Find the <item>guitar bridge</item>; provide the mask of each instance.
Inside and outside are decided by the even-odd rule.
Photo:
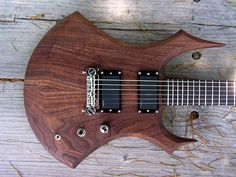
[[[93,68],[88,68],[85,73],[87,74],[87,80],[86,84],[87,90],[87,102],[85,111],[88,115],[92,115],[96,113],[96,82],[97,70]]]

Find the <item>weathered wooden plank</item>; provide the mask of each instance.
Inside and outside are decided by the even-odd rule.
[[[194,78],[205,78],[205,76],[211,77],[206,79],[235,79],[234,69],[236,65],[235,61],[236,53],[236,37],[235,28],[228,27],[224,28],[213,26],[189,25],[190,24],[176,25],[156,25],[132,23],[128,25],[116,23],[117,24],[97,23],[95,24],[110,35],[117,39],[132,43],[146,43],[154,41],[162,40],[172,35],[181,28],[199,37],[209,40],[221,42],[227,44],[224,48],[216,49],[210,49],[202,51],[203,56],[201,60],[195,61],[191,58],[191,53],[184,54],[171,62],[170,66],[167,67],[169,75],[176,76],[182,76]],[[51,21],[39,21],[17,20],[16,22],[0,23],[0,35],[1,33],[0,41],[1,45],[0,52],[2,55],[0,57],[0,78],[24,78],[24,74],[26,69],[27,64],[32,53],[37,44],[43,36],[55,23]],[[149,29],[150,31],[145,31],[145,29]],[[192,66],[191,70],[187,69]],[[139,28],[139,30],[135,30],[135,28]]]
[[[228,45],[221,49],[211,49],[202,51],[203,57],[196,61],[192,60],[190,52],[181,56],[170,62],[166,69],[168,74],[173,77],[186,77],[208,79],[235,79],[235,69],[236,50],[235,37],[236,5],[233,0],[214,0],[195,2],[186,0],[180,1],[171,0],[161,1],[151,0],[147,1],[94,1],[90,0],[74,1],[61,0],[57,1],[32,1],[0,0],[0,78],[19,78],[23,79],[26,66],[33,50],[44,34],[54,25],[56,20],[60,20],[65,16],[77,10],[103,30],[115,38],[132,43],[145,43],[164,39],[182,28],[196,36],[215,41],[226,43]],[[93,153],[75,170],[69,169],[55,160],[38,142],[29,125],[24,111],[23,100],[23,83],[2,83],[0,79],[0,176],[17,176],[17,172],[9,162],[22,172],[24,176],[37,176],[41,177],[62,176],[163,176],[175,174],[173,165],[177,164],[175,173],[180,176],[236,176],[236,146],[234,142],[236,138],[235,132],[236,128],[235,112],[228,107],[178,107],[174,110],[167,111],[164,120],[168,129],[175,134],[185,137],[186,114],[192,110],[198,110],[201,116],[198,120],[194,122],[194,127],[201,137],[195,136],[200,142],[191,147],[192,151],[186,151],[182,148],[171,157],[155,146],[143,140],[132,138],[124,138],[112,142]],[[174,127],[168,126],[171,119],[171,115],[175,117],[173,123]],[[187,135],[191,137],[191,126]]]
[[[75,11],[79,11],[90,20],[98,22],[126,22],[139,21],[147,23],[195,23],[209,25],[218,25],[235,26],[236,16],[236,6],[234,0],[222,0],[214,1],[216,0],[201,1],[197,3],[193,1],[181,0],[183,1],[169,0],[159,0],[139,1],[131,0],[127,1],[121,0],[114,1],[110,0],[103,1],[85,0],[77,1],[69,0],[71,1],[61,0],[55,1],[51,0],[47,1],[43,0],[35,1],[24,0],[20,1],[16,0],[11,1],[5,0],[0,0],[0,17],[4,18],[5,17],[28,18],[52,19],[57,20],[62,18]]]
[[[171,115],[176,115],[173,122],[174,128],[168,127],[170,131],[180,136],[184,136],[186,122],[185,121],[186,114],[192,110],[197,110],[200,114],[200,119],[194,122],[194,126],[201,136],[209,142],[206,146],[201,142],[189,147],[193,151],[186,151],[182,148],[174,154],[177,156],[170,156],[155,146],[146,141],[135,138],[123,138],[112,142],[99,149],[82,162],[78,168],[74,170],[69,169],[55,160],[39,143],[32,131],[29,125],[24,111],[23,98],[23,83],[2,83],[0,86],[0,147],[0,172],[1,176],[15,176],[16,172],[9,162],[10,162],[26,176],[43,176],[47,177],[54,176],[76,176],[80,175],[93,176],[106,176],[107,173],[111,176],[117,176],[121,174],[128,174],[125,176],[135,176],[134,174],[141,176],[162,176],[174,174],[173,168],[170,164],[175,165],[177,175],[184,176],[198,175],[205,176],[233,176],[236,172],[235,164],[236,154],[236,146],[233,142],[236,138],[235,110],[230,114],[230,107],[208,107],[208,109],[201,107],[177,107],[174,109],[169,108],[164,116],[164,121],[167,126],[171,119]],[[197,130],[197,128],[206,127],[205,129]],[[189,131],[189,135],[191,138],[191,132]],[[232,120],[232,124],[228,123]],[[219,129],[216,132],[215,128]]]

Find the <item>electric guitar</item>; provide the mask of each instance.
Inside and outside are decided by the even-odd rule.
[[[208,41],[197,38],[181,30],[174,35],[164,41],[143,45],[128,44],[112,38],[89,22],[79,13],[75,12],[53,27],[40,42],[33,53],[28,65],[25,77],[24,94],[25,107],[29,122],[34,132],[41,143],[55,158],[70,167],[75,168],[82,160],[99,147],[112,140],[123,137],[130,136],[143,138],[162,148],[166,152],[170,154],[179,147],[186,144],[195,142],[197,140],[178,137],[167,131],[162,123],[162,112],[166,106],[201,105],[235,105],[235,82],[227,81],[168,79],[165,75],[164,67],[168,61],[185,52],[204,48],[221,47],[223,44]]]

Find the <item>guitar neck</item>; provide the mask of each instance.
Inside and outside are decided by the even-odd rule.
[[[236,90],[236,82],[234,81],[225,81],[205,80],[163,80],[161,85],[163,85],[159,92],[162,92],[162,104],[167,105],[235,105]]]

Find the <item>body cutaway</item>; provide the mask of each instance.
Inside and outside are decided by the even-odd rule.
[[[97,28],[77,12],[76,12],[57,24],[49,31],[41,41],[33,53],[28,65],[25,77],[24,96],[26,112],[31,126],[38,139],[42,144],[52,155],[63,163],[74,168],[87,156],[99,147],[114,139],[129,136],[139,137],[147,140],[159,146],[168,153],[171,153],[182,145],[196,141],[195,140],[177,137],[168,132],[163,125],[162,120],[162,113],[165,107],[162,103],[162,98],[158,96],[156,105],[158,105],[155,112],[147,114],[143,113],[137,111],[138,95],[136,89],[132,89],[128,86],[122,90],[122,80],[138,80],[137,73],[141,71],[153,71],[158,73],[158,79],[166,79],[164,68],[165,64],[171,59],[185,52],[202,48],[219,47],[223,45],[221,44],[202,40],[192,36],[182,30],[171,37],[161,42],[143,45],[128,44],[112,38]],[[115,76],[113,77],[119,80],[121,90],[118,98],[117,112],[101,111],[93,112],[93,110],[89,110],[92,115],[88,115],[83,111],[87,104],[95,104],[99,106],[98,100],[88,103],[88,92],[87,83],[88,77],[86,73],[87,68],[95,68],[99,70],[122,72],[121,77]],[[135,104],[128,104],[132,100]]]

